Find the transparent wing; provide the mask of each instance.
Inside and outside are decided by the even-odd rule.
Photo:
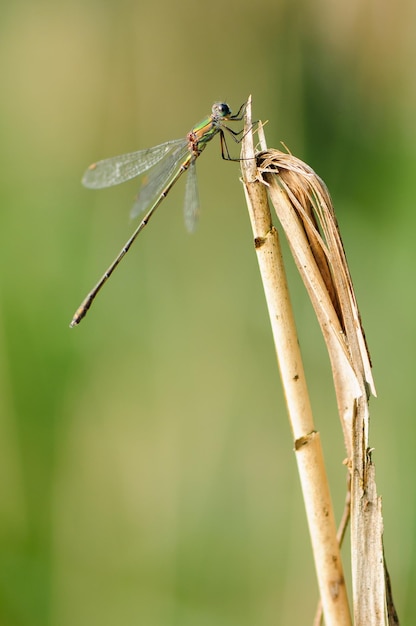
[[[195,229],[197,225],[199,214],[199,196],[198,192],[195,159],[193,159],[190,164],[187,175],[185,194],[184,213],[185,225],[188,231],[192,233]]]
[[[155,199],[162,193],[172,176],[180,167],[184,161],[188,158],[189,154],[188,142],[185,140],[178,145],[171,148],[171,153],[166,155],[163,160],[157,163],[151,172],[145,177],[137,198],[132,208],[130,215],[133,218],[150,206]]]
[[[172,150],[187,143],[187,139],[179,139],[166,142],[157,146],[150,148],[102,160],[89,166],[84,175],[82,181],[84,186],[95,189],[103,188],[119,184],[138,176],[152,167],[160,161]]]

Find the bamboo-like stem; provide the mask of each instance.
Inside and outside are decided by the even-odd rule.
[[[326,343],[331,364],[339,414],[343,430],[351,475],[351,558],[354,619],[356,625],[379,626],[398,623],[384,558],[382,539],[383,529],[381,500],[377,493],[374,467],[368,442],[369,426],[369,394],[376,394],[371,368],[371,364],[352,281],[335,213],[329,193],[324,183],[308,165],[289,153],[263,148],[262,152],[256,154],[259,178],[267,187],[269,195],[312,303]],[[252,180],[257,175],[253,165]]]
[[[315,429],[292,310],[287,285],[277,231],[273,228],[265,184],[258,177],[251,127],[251,98],[246,109],[246,133],[243,141],[242,156],[242,169],[247,203],[252,226],[256,251],[267,303],[280,372],[294,440],[294,445],[309,528],[326,626],[350,626],[351,622],[340,552],[336,534],[336,527],[328,485],[319,433]]]

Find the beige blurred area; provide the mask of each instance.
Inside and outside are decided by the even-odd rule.
[[[235,111],[252,93],[254,118],[265,120],[268,146],[279,148],[281,141],[312,166],[328,185],[336,209],[372,357],[378,398],[372,401],[371,443],[384,510],[386,555],[399,615],[407,625],[416,622],[416,536],[414,375],[415,367],[415,217],[414,202],[416,78],[414,73],[416,8],[410,1],[230,2],[47,1],[7,1],[2,4],[0,26],[0,261],[0,622],[2,626],[266,626],[311,624],[317,599],[314,569],[288,425],[237,163],[222,161],[219,140],[212,141],[197,163],[201,212],[197,233],[188,236],[183,224],[184,179],[180,180],[99,296],[80,327],[69,330],[72,313],[134,230],[128,214],[139,186],[138,180],[104,191],[84,190],[79,180],[90,162],[182,137],[221,100]],[[321,431],[337,519],[341,517],[346,483],[345,456],[327,357],[309,302],[291,260],[286,253],[289,281],[317,426]],[[342,549],[348,574],[349,543]],[[230,151],[237,157],[240,149],[230,141]]]

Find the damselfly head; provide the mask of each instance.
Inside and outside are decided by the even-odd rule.
[[[214,117],[219,118],[226,118],[230,116],[231,116],[231,110],[229,106],[225,103],[218,102],[213,104],[212,109],[212,113]]]

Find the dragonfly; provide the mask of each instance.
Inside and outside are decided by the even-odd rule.
[[[185,224],[188,230],[192,232],[195,228],[199,207],[195,162],[212,139],[218,134],[220,139],[222,158],[226,160],[238,160],[230,157],[225,137],[226,130],[236,143],[240,143],[243,130],[236,131],[227,126],[228,122],[242,121],[246,105],[242,105],[236,114],[233,114],[228,104],[221,102],[213,103],[211,114],[195,125],[185,138],[168,141],[154,147],[102,160],[90,165],[83,176],[82,182],[85,187],[93,189],[100,189],[120,184],[139,176],[151,169],[142,186],[131,212],[131,216],[135,217],[149,206],[148,211],[114,260],[77,309],[70,323],[71,328],[77,326],[86,315],[97,295],[119,264],[164,199],[183,173],[188,172],[185,190],[184,210]]]

